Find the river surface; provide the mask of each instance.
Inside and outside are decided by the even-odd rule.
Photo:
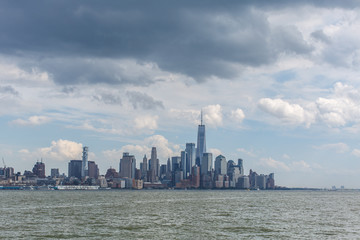
[[[115,191],[0,191],[0,239],[7,239],[360,239],[360,191],[333,192],[323,191],[194,191],[190,190],[186,191],[167,190]]]

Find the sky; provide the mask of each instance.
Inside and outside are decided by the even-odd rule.
[[[215,157],[221,153],[229,160],[243,159],[245,171],[253,170],[260,174],[275,173],[276,185],[292,187],[336,187],[360,188],[360,30],[360,1],[189,1],[160,0],[156,1],[21,1],[3,0],[0,4],[0,157],[17,172],[32,169],[35,162],[42,159],[49,175],[51,167],[67,174],[67,164],[72,159],[81,159],[82,146],[89,146],[89,161],[96,161],[102,175],[109,167],[118,168],[123,151],[135,155],[138,166],[144,155],[150,156],[152,146],[157,147],[160,163],[165,163],[168,157],[178,156],[188,142],[196,143],[197,126],[200,122],[200,111],[203,110],[207,139],[207,149]]]

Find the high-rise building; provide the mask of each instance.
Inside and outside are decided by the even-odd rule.
[[[146,155],[144,155],[142,165],[141,172],[142,170],[142,179],[147,179],[148,163]]]
[[[196,157],[195,144],[196,143],[186,143],[186,150],[185,148],[186,156],[186,176],[188,176],[192,174],[192,167],[194,166]]]
[[[44,178],[46,177],[45,174],[45,165],[42,161],[40,162],[36,162],[36,163],[33,168],[33,170],[32,170],[35,175],[40,178]]]
[[[170,158],[168,158],[167,163],[166,174],[166,178],[167,180],[171,180],[172,178],[172,173],[171,162]]]
[[[260,189],[266,189],[266,184],[267,176],[263,174],[259,174],[261,175],[257,175],[256,178],[257,187]]]
[[[68,177],[75,177],[79,179],[81,179],[82,173],[82,160],[71,160],[68,165]]]
[[[59,175],[59,169],[57,168],[52,168],[51,171],[51,178],[54,178],[59,177],[60,173]]]
[[[8,178],[6,179],[13,177],[14,175],[14,168],[10,167],[6,167],[5,170],[5,178]]]
[[[129,153],[125,152],[124,151],[122,159],[120,159],[119,173],[120,177],[135,178],[136,160],[134,156],[133,155],[129,155]]]
[[[88,161],[88,176],[91,178],[97,179],[99,175],[99,171],[98,166],[94,161]]]
[[[250,187],[250,188],[255,189],[253,188],[258,188],[257,178],[258,174],[250,169],[249,177]]]
[[[238,163],[239,169],[241,175],[244,175],[243,162],[243,160],[242,159],[238,159]]]
[[[155,174],[155,176],[159,176],[159,167],[160,169],[159,163],[159,159],[157,158],[157,154],[156,147],[152,147],[151,155],[151,159],[149,160],[150,166],[149,170],[154,170]]]
[[[82,163],[81,176],[82,178],[86,178],[84,177],[88,176],[88,147],[84,146],[86,147],[83,147]]]
[[[181,157],[177,156],[175,156],[171,158],[172,163],[171,170],[172,168],[172,172],[174,172],[180,169],[181,167],[180,165],[181,161]]]
[[[202,161],[203,154],[206,152],[206,140],[205,129],[205,125],[203,125],[203,121],[202,110],[201,113],[201,123],[198,127],[197,143],[196,152],[196,163],[199,167],[201,165]]]
[[[186,179],[187,178],[186,169],[186,153],[185,151],[181,151],[181,169],[183,173],[182,179]]]
[[[266,188],[269,189],[275,189],[275,184],[274,173],[270,173],[267,179]]]
[[[192,168],[192,173],[191,177],[192,187],[197,188],[201,187],[200,186],[200,167],[196,165],[195,164]]]
[[[211,173],[212,167],[212,153],[203,153],[203,155],[201,165],[200,167],[201,175],[208,175],[210,171]]]
[[[174,186],[175,184],[175,178],[176,172],[182,171],[181,170],[181,157],[177,156],[171,158],[172,163],[171,170],[172,168],[172,172],[171,179]]]
[[[160,174],[161,178],[164,178],[166,176],[167,170],[167,165],[166,164],[162,164],[160,167]]]
[[[227,163],[226,158],[222,155],[220,155],[216,157],[215,162],[215,175],[223,175],[227,174]]]
[[[170,171],[172,171],[170,158],[168,158],[167,163],[167,172],[170,173],[172,172]]]
[[[239,176],[237,184],[237,188],[244,189],[249,189],[250,187],[249,177],[248,176],[244,176],[244,175],[240,177]]]

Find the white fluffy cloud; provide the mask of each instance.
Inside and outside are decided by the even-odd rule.
[[[222,108],[221,105],[217,104],[215,105],[209,105],[203,108],[203,119],[205,124],[210,126],[213,127],[221,126],[223,122]]]
[[[33,151],[26,149],[22,149],[18,151],[24,160],[25,159],[32,160],[41,158],[48,162],[49,161],[63,161],[65,162],[74,159],[81,159],[82,151],[82,144],[72,141],[60,139],[59,140],[51,142],[51,146],[42,148],[38,148],[37,150]],[[89,154],[89,156],[94,156],[94,154]]]
[[[157,155],[160,161],[163,165],[169,157],[180,155],[180,146],[172,143],[167,140],[164,136],[160,135],[154,135],[144,139],[141,144],[132,145],[130,144],[123,146],[121,149],[117,150],[116,149],[103,151],[103,155],[107,158],[112,161],[118,161],[122,156],[123,152],[128,152],[136,157],[137,161],[142,161],[143,156],[146,154],[149,159],[151,155],[151,148],[156,146],[157,151]]]
[[[46,71],[42,71],[34,67],[27,71],[21,68],[15,64],[12,64],[4,63],[4,61],[12,61],[8,59],[0,59],[0,82],[9,83],[18,83],[23,85],[24,84],[32,86],[37,85],[41,85],[48,84],[52,82],[52,80],[50,76]]]
[[[11,122],[10,123],[15,125],[28,126],[32,126],[41,125],[49,122],[52,120],[49,117],[45,116],[32,116],[27,119],[18,119],[14,120]]]
[[[263,98],[259,100],[259,107],[264,111],[282,120],[286,123],[293,124],[304,124],[309,127],[314,121],[314,117],[315,118],[314,114],[310,112],[305,110],[304,108],[297,104],[291,104],[281,99]]]
[[[320,123],[324,123],[329,127],[343,127],[352,124],[360,123],[360,91],[352,86],[338,82],[334,86],[329,97],[318,97],[315,101],[307,103],[305,107],[298,104],[292,104],[281,99],[276,99],[264,98],[260,99],[258,105],[260,109],[282,120],[287,123],[296,124],[305,124],[307,127],[316,122]]]
[[[235,110],[231,111],[231,118],[236,121],[241,123],[244,120],[245,116],[245,115],[242,109],[238,108]]]
[[[319,111],[320,118],[330,127],[340,127],[350,123],[359,122],[360,120],[360,94],[359,90],[351,86],[339,82],[334,85],[333,94],[327,98],[318,98],[316,102],[317,107]]]
[[[146,129],[153,130],[157,129],[157,122],[158,116],[138,116],[140,117],[136,117],[134,121],[135,123],[135,128],[140,129]]]

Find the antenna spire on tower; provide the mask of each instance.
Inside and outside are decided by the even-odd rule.
[[[201,125],[203,125],[203,112],[201,108]]]

